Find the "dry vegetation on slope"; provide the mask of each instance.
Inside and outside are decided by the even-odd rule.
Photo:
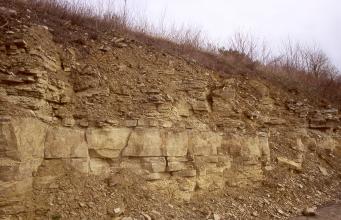
[[[231,37],[227,46],[223,48],[219,48],[206,40],[201,31],[181,28],[174,29],[170,32],[165,31],[161,33],[144,23],[136,22],[136,18],[127,11],[112,11],[107,8],[110,4],[115,5],[115,1],[110,1],[105,7],[102,0],[98,4],[100,8],[96,10],[81,2],[72,3],[64,0],[25,0],[21,1],[6,2],[7,6],[15,4],[23,9],[28,8],[34,9],[29,19],[41,24],[51,25],[55,31],[54,35],[57,42],[82,44],[86,39],[84,33],[88,33],[88,39],[97,39],[101,33],[117,33],[146,44],[159,50],[179,56],[213,70],[226,74],[251,74],[275,82],[279,82],[277,86],[284,86],[288,89],[295,90],[302,92],[307,96],[318,97],[320,101],[331,102],[337,105],[341,105],[341,78],[339,70],[331,63],[328,57],[320,48],[301,45],[290,40],[284,43],[280,54],[272,54],[271,50],[266,43],[261,42],[251,35],[244,33],[237,33]],[[3,29],[8,26],[6,18],[2,17]],[[68,28],[76,25],[76,29]],[[43,18],[48,15],[48,19]]]

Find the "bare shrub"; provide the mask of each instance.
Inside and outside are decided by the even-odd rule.
[[[293,43],[293,41],[289,39],[287,41],[283,43],[282,49],[281,49],[279,57],[277,57],[278,65],[282,68],[289,72],[294,71],[302,70],[303,65],[301,64],[303,63],[302,56],[302,49],[300,44],[296,42],[297,43]]]
[[[316,46],[310,47],[297,43],[293,43],[293,41],[289,40],[284,43],[281,52],[281,54],[274,58],[274,60],[267,65],[267,70],[271,72],[273,79],[277,77],[281,82],[297,88],[311,96],[311,95],[325,99],[341,104],[341,91],[340,74],[336,67],[331,62],[327,55],[322,50]]]
[[[334,74],[334,70],[335,68],[331,63],[328,57],[327,56],[320,48],[316,47],[311,47],[313,48],[307,48],[302,51],[303,69],[312,74],[316,79],[328,77],[333,74]]]
[[[258,46],[257,41],[251,34],[239,32],[236,32],[229,40],[228,45],[229,51],[233,51],[237,52],[242,55],[249,57],[251,60],[255,60],[257,55],[256,53],[257,49]]]
[[[241,32],[235,32],[229,39],[226,46],[218,49],[219,54],[223,56],[229,60],[231,59],[238,62],[243,62],[249,66],[251,66],[254,68],[255,65],[263,64],[267,64],[272,61],[272,53],[270,48],[265,40],[261,40],[257,38],[249,33]]]

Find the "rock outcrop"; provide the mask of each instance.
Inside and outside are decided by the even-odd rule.
[[[128,170],[138,175],[160,190],[173,190],[174,197],[181,200],[189,200],[195,191],[213,188],[256,186],[265,178],[265,174],[278,166],[301,172],[305,166],[305,157],[308,151],[330,154],[341,153],[340,112],[332,107],[319,108],[294,99],[285,91],[275,88],[261,80],[237,76],[225,77],[184,60],[146,48],[142,44],[117,37],[113,40],[107,36],[102,39],[106,46],[99,46],[97,42],[88,40],[81,48],[76,45],[64,45],[56,43],[48,27],[36,25],[25,26],[0,36],[0,215],[9,216],[25,211],[25,201],[29,200],[33,187],[50,183],[66,173],[75,172],[84,175],[96,175],[100,178],[107,178],[122,170]]]
[[[116,172],[120,169],[128,169],[140,175],[147,180],[167,180],[173,177],[190,178],[194,185],[199,184],[201,188],[209,187],[215,180],[220,179],[222,188],[228,180],[244,184],[251,183],[262,179],[262,161],[270,163],[270,151],[267,137],[263,134],[253,137],[238,136],[230,137],[211,131],[175,130],[164,128],[129,128],[125,127],[109,128],[95,128],[77,129],[45,124],[36,118],[4,118],[1,123],[1,141],[2,163],[1,167],[3,182],[6,186],[3,190],[3,198],[9,197],[9,193],[25,193],[31,189],[33,179],[47,183],[63,173],[57,172],[50,172],[50,170],[58,170],[60,166],[65,168],[65,172],[69,169],[88,175],[89,174],[98,175],[102,178]],[[253,173],[249,176],[242,171],[246,169]],[[241,166],[241,171],[232,165]],[[195,187],[191,187],[188,191],[193,191]],[[238,172],[237,176],[232,173]]]

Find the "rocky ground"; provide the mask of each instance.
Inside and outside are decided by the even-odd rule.
[[[309,182],[309,175],[286,174],[282,173],[277,176],[277,184],[272,177],[266,180],[261,185],[250,188],[229,187],[222,190],[213,188],[208,191],[197,190],[195,195],[190,201],[182,202],[172,199],[172,193],[161,193],[157,191],[151,191],[145,183],[138,177],[128,173],[117,174],[104,182],[95,177],[86,178],[72,175],[63,176],[56,182],[43,187],[37,186],[34,190],[34,198],[37,219],[44,219],[48,216],[53,219],[70,219],[74,218],[85,219],[178,219],[289,219],[290,217],[302,215],[302,211],[307,208],[323,206],[333,201],[336,203],[340,201],[340,183],[332,183],[325,178],[314,177],[315,181]],[[325,216],[326,211],[318,211],[319,215]],[[283,177],[287,181],[282,181]]]
[[[23,3],[0,1],[0,219],[113,219],[117,220],[148,219],[289,219],[303,214],[308,215],[307,210],[339,203],[341,190],[341,112],[330,103],[307,96],[292,88],[275,85],[256,74],[258,70],[240,66],[231,68],[235,74],[226,75],[204,68],[194,61],[163,52],[115,31],[99,32],[73,23],[65,17],[54,17]],[[338,211],[336,207],[332,207],[316,211],[321,217],[331,209]]]
[[[333,204],[323,207],[322,207],[315,212],[317,213],[313,213],[309,216],[303,216],[295,218],[293,219],[296,220],[308,220],[312,219],[325,220],[337,220],[341,219],[341,208],[339,203],[337,204]]]

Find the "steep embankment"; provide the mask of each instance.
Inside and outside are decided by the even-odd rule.
[[[13,14],[9,25],[1,29],[0,44],[0,215],[8,218],[51,219],[104,219],[127,216],[161,219],[209,219],[286,218],[299,213],[304,206],[318,205],[337,198],[340,188],[340,158],[341,140],[339,111],[327,105],[315,106],[303,97],[272,85],[268,82],[249,76],[223,76],[192,62],[157,51],[141,43],[110,34],[101,34],[95,41],[79,28],[83,41],[70,44],[55,41],[56,27],[41,26],[34,22],[27,22],[27,12],[19,15]],[[74,31],[77,27],[64,23]]]

